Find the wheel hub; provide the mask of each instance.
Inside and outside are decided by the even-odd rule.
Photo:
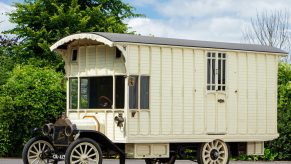
[[[218,159],[219,155],[219,154],[218,150],[214,149],[212,151],[211,149],[210,156],[212,160],[214,160]]]
[[[43,159],[43,157],[42,153],[39,153],[38,156],[39,159]]]
[[[88,156],[84,154],[82,154],[80,158],[81,161],[84,162],[88,160]]]

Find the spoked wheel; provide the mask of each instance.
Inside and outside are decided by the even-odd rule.
[[[174,164],[176,159],[176,155],[171,155],[170,158],[161,158],[149,159],[145,159],[146,164]]]
[[[99,146],[94,140],[87,138],[80,138],[71,143],[69,147],[67,148],[65,158],[65,163],[72,164],[102,164],[102,154],[101,150]]]
[[[220,140],[214,140],[214,141],[207,143],[202,144],[199,150],[198,151],[198,158],[197,156],[198,162],[200,164],[227,164],[229,161],[229,152],[228,145],[224,142]]]
[[[50,143],[46,140],[41,138],[35,137],[28,141],[23,150],[22,156],[24,164],[55,164],[59,161],[57,161],[53,159],[52,160],[51,153],[54,152],[54,149],[51,143]]]

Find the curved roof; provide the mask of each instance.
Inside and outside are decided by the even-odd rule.
[[[189,40],[184,39],[166,38],[149,36],[145,36],[129,34],[110,33],[102,32],[91,32],[87,33],[83,33],[75,34],[68,36],[64,38],[52,45],[50,49],[53,50],[64,44],[76,39],[80,39],[84,38],[99,41],[111,46],[115,43],[121,42],[128,43],[134,43],[149,44],[162,45],[179,46],[188,47],[211,48],[221,49],[238,50],[250,51],[263,52],[280,53],[287,54],[287,52],[275,47],[261,45],[251,44],[232,43],[220,42],[207,41]]]

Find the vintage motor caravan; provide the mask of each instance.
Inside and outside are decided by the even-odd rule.
[[[245,153],[250,154],[262,154],[264,150],[264,142],[277,138],[277,67],[280,57],[285,56],[286,52],[276,48],[267,46],[243,44],[187,40],[123,34],[95,32],[75,34],[65,37],[51,46],[51,50],[56,52],[64,58],[67,81],[67,109],[65,114],[53,124],[48,124],[43,127],[43,135],[32,139],[28,142],[23,152],[24,163],[33,163],[33,161],[48,161],[54,163],[62,159],[69,163],[102,163],[102,156],[111,151],[118,152],[120,159],[120,163],[124,163],[126,158],[144,158],[146,163],[174,163],[177,156],[184,156],[186,149],[197,149],[197,159],[199,163],[213,163],[223,164],[227,163],[231,154]]]

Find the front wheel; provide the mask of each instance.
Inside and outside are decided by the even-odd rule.
[[[100,148],[98,144],[94,140],[87,138],[81,138],[76,140],[70,144],[66,151],[65,159],[65,163],[72,164],[80,164],[84,163],[89,164],[102,164],[102,153]]]
[[[54,152],[54,149],[51,143],[47,140],[43,138],[37,137],[33,137],[35,138],[30,139],[24,147],[22,154],[23,162],[25,164],[43,163],[46,164],[55,164],[59,161],[54,160],[51,156],[52,152]]]
[[[197,160],[199,164],[228,164],[229,160],[229,152],[228,145],[224,142],[220,140],[214,140],[214,141],[207,143],[203,143],[198,149]]]

